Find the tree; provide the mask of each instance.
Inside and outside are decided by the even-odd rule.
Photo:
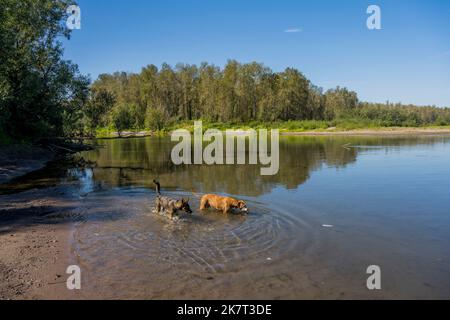
[[[324,119],[325,115],[325,99],[322,92],[322,88],[320,88],[312,84],[310,84],[308,91],[308,96],[307,107],[306,109],[307,113],[306,118],[309,119],[320,120]]]
[[[217,121],[219,117],[217,110],[220,108],[219,103],[219,83],[221,76],[220,68],[216,67],[213,65],[209,65],[206,63],[202,63],[199,70],[198,94],[199,104],[197,118],[201,118],[212,121]]]
[[[128,129],[132,128],[133,123],[133,119],[129,106],[122,104],[113,109],[112,114],[112,120],[115,127],[118,132],[119,136],[120,136],[122,132],[126,129]]]
[[[148,129],[159,131],[163,129],[167,126],[169,119],[169,117],[166,110],[160,106],[155,108],[150,108],[147,110],[146,117],[146,125]]]
[[[176,74],[172,68],[167,64],[163,64],[160,72],[158,78],[158,101],[155,101],[155,105],[158,105],[164,108],[168,113],[170,117],[177,117],[180,113],[179,107],[181,104],[180,102],[181,98],[180,85]]]
[[[112,109],[116,101],[115,96],[105,89],[97,89],[93,88],[91,91],[91,96],[89,101],[86,105],[84,109],[84,113],[86,120],[86,125],[92,135],[96,130],[99,126],[108,124],[105,115],[109,113]]]
[[[289,67],[279,77],[279,89],[277,98],[279,111],[279,118],[282,120],[304,120],[308,119],[308,113],[307,109],[309,81],[298,71]]]
[[[352,111],[356,109],[358,105],[358,98],[356,93],[345,88],[336,87],[338,88],[329,90],[325,94],[325,108],[326,118],[332,120],[330,119],[340,118]]]
[[[74,2],[66,0],[1,0],[0,5],[0,91],[3,128],[8,135],[18,137],[35,137],[65,135],[71,135],[73,130],[77,130],[81,115],[79,107],[87,101],[89,79],[80,75],[76,65],[62,59],[63,51],[60,37],[70,38],[70,32],[62,22],[67,18],[66,8]]]
[[[238,72],[240,64],[236,61],[230,60],[225,67],[221,78],[219,84],[219,105],[216,110],[218,114],[218,120],[223,121],[233,121],[237,120],[240,116],[237,111],[238,97],[236,93],[235,87],[238,80]]]

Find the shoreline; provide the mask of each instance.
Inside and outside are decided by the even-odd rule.
[[[50,143],[43,145],[15,144],[7,145],[0,145],[0,185],[8,183],[15,179],[44,168],[51,162],[59,159],[67,155],[73,155],[79,152],[93,149],[93,147],[85,144],[70,144],[62,143],[54,144]]]
[[[26,191],[9,194],[0,194],[0,300],[33,300],[40,299],[47,300],[76,299],[80,297],[78,293],[67,290],[66,285],[67,275],[66,270],[76,259],[72,249],[72,235],[79,212],[79,207],[77,202],[65,185],[60,185],[41,189],[33,189]],[[0,146],[0,185],[8,189],[8,183],[14,183],[15,179],[45,168],[49,163],[67,154],[73,154],[69,150],[58,152],[40,146],[24,145]],[[61,149],[65,147],[53,146]]]
[[[381,128],[379,129],[358,129],[346,131],[316,131],[294,132],[281,132],[280,135],[291,136],[353,136],[357,135],[372,136],[386,136],[393,135],[399,136],[403,135],[408,136],[420,135],[418,136],[435,135],[450,135],[450,128],[441,129],[431,128]]]
[[[280,129],[280,136],[359,136],[387,136],[391,135],[396,136],[410,136],[417,135],[421,136],[432,135],[450,135],[450,128],[446,127],[442,128],[396,127],[391,127],[390,128],[358,129],[348,130],[330,129],[326,130],[290,131]],[[93,139],[101,140],[118,139],[139,138],[170,135],[173,131],[169,131],[165,133],[156,133],[152,131],[139,131],[135,132],[131,131],[127,131],[120,134],[117,132],[112,132],[108,135],[100,135]],[[234,130],[239,133],[245,134],[248,129],[231,128],[230,130]],[[268,130],[277,129],[275,128],[268,128]],[[224,132],[226,130],[220,130]]]
[[[40,147],[29,145],[10,145],[6,146],[0,146],[0,184],[5,184],[16,178],[20,177],[43,168],[50,162],[56,158],[56,153],[52,152],[51,151]]]

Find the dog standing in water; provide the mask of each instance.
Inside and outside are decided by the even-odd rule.
[[[229,197],[225,197],[214,195],[209,194],[202,197],[201,202],[200,210],[204,210],[210,207],[214,208],[217,210],[221,211],[225,214],[230,213],[232,209],[237,209],[244,213],[248,214],[248,209],[246,203],[243,201],[234,199]]]
[[[160,183],[155,180],[152,182],[156,185],[157,198],[155,202],[156,211],[159,213],[163,211],[170,215],[171,219],[173,219],[176,213],[180,211],[183,211],[189,214],[192,214],[192,211],[189,205],[189,199],[185,200],[184,198],[180,200],[173,199],[166,197],[161,196],[161,191]]]

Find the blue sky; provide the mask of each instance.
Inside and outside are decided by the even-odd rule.
[[[340,85],[356,91],[362,100],[377,102],[391,101],[424,105],[431,104],[450,107],[450,1],[446,0],[341,0],[119,0],[77,0],[82,12],[82,30],[74,30],[71,40],[65,44],[66,50],[65,56],[79,65],[81,71],[95,79],[99,74],[117,71],[139,72],[142,67],[151,64],[160,65],[164,62],[174,65],[179,62],[200,64],[203,60],[223,67],[228,59],[235,59],[241,62],[259,61],[278,72],[287,67],[295,67],[304,73],[313,83],[326,89]],[[380,5],[382,14],[382,30],[367,30],[367,7],[372,4]],[[285,32],[293,29],[297,32]]]

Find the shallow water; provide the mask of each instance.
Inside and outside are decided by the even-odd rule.
[[[173,145],[168,138],[155,138],[96,141],[101,147],[94,151],[84,153],[83,158],[96,162],[96,168],[53,170],[15,182],[19,185],[32,185],[42,182],[54,184],[72,182],[83,219],[77,223],[74,234],[73,250],[83,271],[83,293],[86,297],[163,299],[188,298],[272,299],[289,298],[450,298],[450,137],[282,137],[280,144],[280,172],[277,176],[261,177],[258,166],[174,166],[169,157]],[[155,177],[161,181],[164,195],[172,197],[190,197],[194,215],[173,221],[152,212],[155,193],[151,182]],[[230,195],[247,201],[250,211],[249,216],[235,215],[225,216],[211,210],[204,213],[199,212],[199,199],[204,192]],[[371,265],[380,265],[382,273],[382,291],[368,291],[366,268]]]

